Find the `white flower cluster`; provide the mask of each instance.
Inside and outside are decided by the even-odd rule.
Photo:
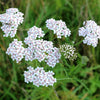
[[[47,86],[45,87],[50,86],[54,86],[52,85],[56,82],[56,78],[53,77],[54,73],[51,71],[45,72],[45,71],[42,66],[41,68],[37,67],[38,68],[34,69],[30,66],[26,69],[28,69],[28,71],[24,71],[24,76],[26,84],[27,83],[32,82],[33,84],[34,85],[38,87],[41,86]]]
[[[73,60],[77,58],[77,53],[75,53],[76,49],[71,45],[65,44],[61,45],[60,46],[60,52],[64,54],[64,57],[70,59],[68,60]]]
[[[57,38],[62,38],[60,37],[65,36],[66,37],[71,35],[71,32],[67,27],[65,23],[66,22],[64,22],[61,20],[56,21],[55,19],[51,18],[50,20],[49,18],[46,22],[46,27],[49,29],[54,31],[54,34],[58,35],[57,36]]]
[[[39,28],[35,26],[33,26],[33,27],[29,29],[28,34],[28,38],[27,36],[26,40],[30,40],[31,41],[38,38],[43,37],[44,37],[45,34],[44,33],[41,28]]]
[[[9,36],[14,37],[15,35],[19,24],[20,25],[22,23],[24,18],[23,17],[23,13],[19,12],[20,11],[16,8],[10,8],[6,10],[6,13],[2,14],[0,14],[0,22],[2,22],[2,27],[1,28],[4,32],[5,34],[2,36],[7,37]]]
[[[79,29],[79,36],[81,36],[85,37],[83,41],[84,44],[91,45],[94,47],[96,47],[98,43],[98,39],[100,39],[100,26],[98,26],[95,22],[95,21],[90,20],[88,21],[84,21],[83,24],[84,26],[80,28]]]
[[[15,40],[11,43],[10,43],[8,48],[6,52],[8,55],[11,55],[11,57],[14,61],[15,59],[17,63],[22,60],[23,56],[24,58],[25,52],[24,54],[25,50],[23,46],[22,48],[23,43],[22,45],[22,41],[18,41],[17,39],[13,39]]]
[[[35,59],[38,59],[39,62],[43,61],[44,59],[45,61],[49,66],[54,67],[55,67],[56,63],[59,63],[59,58],[60,60],[61,54],[59,53],[59,49],[55,47],[53,47],[53,43],[49,41],[43,40],[32,40],[31,42],[31,39],[24,42],[27,44],[28,44],[28,48],[26,48],[25,53],[25,59],[26,61],[30,60],[31,61]]]

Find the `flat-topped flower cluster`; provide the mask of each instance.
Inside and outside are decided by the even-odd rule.
[[[25,48],[21,45],[23,45],[22,41],[18,41],[17,39],[13,39],[15,40],[11,43],[10,43],[8,48],[6,52],[9,56],[10,54],[13,61],[16,60],[17,63],[22,60],[25,54],[24,51],[25,53]]]
[[[27,83],[32,82],[34,86],[35,84],[37,87],[42,86],[46,86],[46,87],[50,85],[50,86],[54,86],[52,85],[56,82],[56,78],[53,77],[54,73],[52,71],[44,72],[46,71],[42,68],[44,67],[37,67],[36,69],[32,69],[34,68],[30,66],[26,68],[28,69],[28,71],[24,71],[25,82]]]
[[[65,23],[66,22],[61,21],[63,20],[58,20],[56,21],[55,19],[51,18],[52,19],[48,19],[46,22],[46,27],[49,29],[54,31],[54,34],[58,35],[57,36],[57,38],[61,38],[63,36],[67,37],[71,35],[71,32],[67,27]]]
[[[96,47],[98,43],[98,39],[100,39],[100,26],[95,23],[95,21],[90,20],[88,21],[84,21],[83,24],[84,26],[80,28],[79,29],[79,36],[81,36],[85,37],[83,41],[84,44],[91,45],[94,47]]]
[[[20,25],[23,21],[24,18],[23,17],[24,14],[20,12],[19,11],[17,8],[10,8],[6,10],[6,13],[2,14],[0,14],[0,22],[2,22],[2,26],[1,29],[3,30],[5,34],[2,36],[6,37],[11,36],[9,37],[14,37],[17,31],[18,25]]]
[[[39,62],[43,61],[44,59],[46,63],[47,62],[48,65],[52,67],[53,67],[57,64],[55,63],[59,63],[59,58],[60,60],[61,55],[58,48],[54,47],[53,48],[53,43],[49,41],[43,40],[32,40],[34,41],[29,41],[27,42],[31,42],[28,46],[28,48],[26,48],[25,53],[25,59],[26,61],[30,60],[31,61],[35,59],[38,59]]]

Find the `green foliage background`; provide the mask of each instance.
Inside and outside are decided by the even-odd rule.
[[[1,29],[0,30],[0,100],[100,100],[100,41],[95,49],[91,46],[84,45],[84,44],[80,42],[83,38],[78,36],[78,28],[81,27],[84,20],[95,20],[100,26],[100,0],[0,0],[0,14],[5,12],[5,10],[11,7],[15,7],[19,9],[20,11],[24,13],[24,17],[25,19],[23,24],[19,26],[18,31],[15,38],[16,38],[23,41],[26,36],[27,38],[27,30],[33,26],[35,25],[42,28],[46,34],[44,39],[51,41],[53,41],[55,46],[59,46],[59,44],[63,44],[65,42],[73,45],[76,47],[78,53],[78,57],[76,61],[72,62],[71,62],[66,59],[62,57],[60,63],[56,65],[53,69],[47,66],[44,62],[40,63],[39,64],[37,60],[30,62],[25,62],[24,60],[17,64],[14,60],[14,63],[10,57],[11,56],[6,55],[6,50],[11,42],[12,42],[14,38],[7,37],[7,38],[3,37],[3,33]],[[30,83],[31,84],[27,84],[24,82],[24,78],[23,74],[26,69],[30,65],[34,67],[39,66],[44,66],[46,71],[51,70],[55,71],[55,76],[57,79],[57,83],[55,83],[53,87],[39,87],[34,86]],[[58,20],[61,19],[66,22],[66,24],[70,29],[72,32],[71,36],[68,38],[64,38],[60,40],[56,39],[54,39],[54,37],[53,32],[47,29],[45,25],[45,21],[49,18],[54,18]],[[2,25],[0,22],[0,26]],[[73,40],[75,43],[73,44]]]

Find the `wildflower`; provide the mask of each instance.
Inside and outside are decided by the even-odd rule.
[[[2,24],[2,28],[1,26],[2,32],[3,30],[5,34],[2,36],[7,37],[9,36],[14,37],[15,35],[19,24],[20,25],[22,23],[24,18],[23,17],[23,13],[19,12],[20,11],[16,8],[10,8],[6,10],[6,13],[2,14],[0,14],[0,21]]]
[[[60,37],[65,36],[66,37],[71,35],[71,32],[67,27],[65,23],[66,22],[61,21],[63,20],[58,20],[56,21],[55,19],[51,18],[52,19],[48,19],[46,22],[46,27],[49,29],[54,31],[54,34],[58,35],[57,36],[57,38],[62,38]]]
[[[22,41],[18,41],[17,39],[13,39],[15,40],[11,43],[10,43],[8,48],[6,52],[8,55],[11,55],[11,57],[14,61],[15,59],[17,63],[22,60],[22,57],[23,59],[25,52],[24,54],[25,50],[23,46],[22,48],[23,43],[22,45]]]
[[[25,39],[25,40],[28,44],[28,40],[29,42],[38,38],[40,38],[44,36],[45,35],[41,28],[39,28],[35,26],[33,26],[33,27],[29,29],[28,33],[28,37],[26,38]]]
[[[53,43],[49,41],[44,40],[40,39],[42,40],[33,40],[31,39],[27,41],[25,39],[25,43],[28,44],[28,48],[26,48],[25,53],[25,59],[26,61],[30,60],[31,61],[35,59],[36,59],[40,62],[44,60],[46,62],[47,62],[48,65],[52,67],[53,67],[57,64],[55,63],[59,63],[60,55],[58,48],[54,47],[53,48]]]
[[[77,53],[75,53],[76,49],[71,45],[65,44],[61,45],[60,46],[60,52],[64,54],[64,57],[70,60],[73,60],[77,58]]]
[[[81,36],[85,37],[83,41],[84,44],[91,45],[94,47],[96,47],[98,43],[98,39],[100,39],[100,26],[98,26],[95,22],[95,21],[90,20],[88,21],[84,22],[86,21],[83,22],[83,27],[79,28],[79,36]]]
[[[45,72],[42,66],[41,68],[37,67],[38,68],[34,69],[30,66],[26,69],[28,69],[28,71],[24,71],[24,78],[26,83],[32,82],[33,84],[34,85],[38,87],[40,86],[44,86],[48,87],[49,86],[54,86],[52,85],[56,82],[56,78],[53,77],[54,73],[51,71]]]

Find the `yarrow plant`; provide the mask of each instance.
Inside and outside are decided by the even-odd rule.
[[[1,26],[2,32],[3,30],[5,34],[2,36],[6,37],[11,36],[9,37],[14,37],[17,31],[18,25],[20,25],[23,21],[24,18],[23,17],[24,14],[20,12],[19,11],[17,8],[10,8],[6,10],[6,13],[2,14],[0,14],[0,22],[2,22],[2,28]]]
[[[88,21],[84,21],[83,24],[84,26],[80,28],[79,29],[79,36],[81,36],[85,37],[83,41],[84,44],[91,45],[94,47],[96,47],[98,43],[98,39],[100,39],[100,26],[98,26],[95,22],[95,21],[90,20]]]
[[[30,41],[31,40],[27,41],[31,43],[28,43],[28,48],[26,48],[25,55],[25,59],[26,61],[31,60],[31,61],[35,59],[38,59],[39,62],[43,61],[44,59],[46,63],[47,62],[48,65],[52,67],[55,67],[56,63],[59,63],[59,60],[61,56],[58,48],[54,47],[53,48],[53,43],[49,41],[43,40],[34,40]],[[27,45],[26,41],[25,42]]]
[[[22,41],[18,41],[17,39],[13,39],[15,40],[11,43],[9,45],[8,50],[7,48],[6,54],[11,55],[11,59],[12,57],[13,61],[16,60],[17,64],[20,60],[21,61],[25,54],[24,51],[25,53],[25,48],[21,46],[23,45]]]
[[[34,68],[30,66],[26,68],[28,69],[28,71],[24,71],[25,82],[27,83],[32,82],[33,84],[34,85],[38,87],[41,86],[47,86],[45,87],[50,86],[54,86],[52,85],[56,82],[56,78],[53,77],[54,73],[55,72],[50,71],[46,72],[45,71],[42,66],[41,68],[39,67],[35,68],[37,69],[32,69]]]
[[[67,37],[71,35],[71,32],[67,27],[65,23],[66,22],[61,21],[63,20],[58,20],[56,21],[55,19],[51,18],[52,19],[48,19],[46,22],[46,27],[49,29],[54,31],[54,34],[58,35],[57,36],[57,38],[61,38],[63,36]]]
[[[8,48],[7,49],[6,54],[10,55],[13,61],[14,59],[18,64],[24,57],[25,59],[25,61],[33,61],[37,59],[39,62],[40,64],[42,61],[46,62],[47,65],[53,68],[57,65],[56,64],[60,62],[60,59],[62,55],[63,54],[65,58],[69,59],[70,60],[75,60],[77,57],[76,49],[73,46],[66,43],[60,46],[59,48],[55,47],[52,41],[48,41],[43,39],[43,38],[45,35],[44,31],[42,31],[42,29],[35,26],[31,27],[27,33],[28,33],[28,35],[24,40],[25,45],[28,45],[25,48],[22,42],[23,41],[19,41],[16,39],[14,39],[12,43],[10,43]],[[23,13],[19,12],[20,11],[16,8],[10,8],[6,10],[6,13],[2,14],[0,14],[0,22],[2,22],[2,27],[0,28],[4,31],[5,35],[4,36],[6,37],[11,36],[11,38],[14,37],[17,31],[18,25],[20,25],[23,21]],[[54,86],[52,85],[56,82],[56,78],[53,77],[54,73],[54,72],[51,71],[45,72],[46,71],[42,68],[44,67],[38,67],[34,69],[34,68],[30,66],[26,69],[28,69],[28,71],[24,71],[24,78],[26,83],[32,82],[33,84],[34,85],[38,87],[41,86]],[[86,38],[83,41],[83,43],[96,47],[98,42],[98,39],[100,39],[100,26],[97,25],[94,21],[90,20],[83,23],[84,27],[81,27],[79,30],[79,36],[82,36]],[[67,38],[71,35],[71,31],[67,27],[65,23],[61,20],[56,20],[52,18],[46,21],[46,27],[51,30],[53,30],[54,34],[58,35],[57,36],[57,38],[62,38],[63,36]]]
[[[26,41],[29,40],[29,41],[34,40],[38,38],[44,37],[45,34],[44,33],[41,28],[39,28],[35,26],[32,27],[32,29],[31,27],[27,33],[28,33],[28,38],[27,36]]]

